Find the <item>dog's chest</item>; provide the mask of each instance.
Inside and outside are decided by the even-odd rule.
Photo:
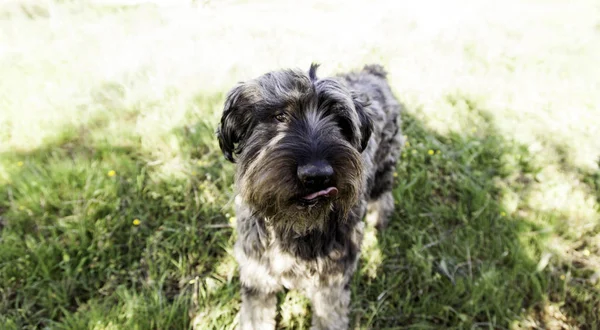
[[[251,287],[259,287],[276,291],[282,286],[288,289],[310,290],[325,285],[329,285],[343,281],[345,267],[343,262],[339,258],[335,259],[341,254],[335,252],[333,256],[322,256],[310,259],[302,259],[286,251],[277,243],[271,244],[258,255],[250,256],[243,251],[242,244],[239,240],[236,246],[236,258],[240,266],[241,279],[244,284]]]
[[[270,248],[268,252],[269,262],[271,274],[277,279],[281,285],[288,289],[303,289],[317,287],[324,284],[324,282],[341,281],[343,276],[343,267],[339,261],[329,256],[320,256],[313,259],[306,260],[296,257],[290,253],[282,250],[279,246],[275,245]]]
[[[347,223],[342,226],[329,228],[329,231],[313,232],[313,236],[289,236],[275,231],[274,227],[266,225],[263,219],[252,216],[248,208],[238,208],[238,214],[239,222],[237,227],[238,235],[235,247],[235,256],[239,265],[240,279],[244,286],[262,288],[266,291],[279,291],[282,286],[289,289],[309,290],[313,288],[343,283],[345,276],[355,268],[363,230],[363,223],[359,222],[352,224]]]

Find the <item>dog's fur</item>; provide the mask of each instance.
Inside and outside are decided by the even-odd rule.
[[[348,310],[350,299],[349,283],[357,265],[363,233],[363,218],[369,209],[367,220],[380,227],[385,225],[394,209],[392,193],[393,175],[402,144],[400,120],[401,105],[392,94],[382,67],[377,65],[366,66],[361,71],[323,79],[316,77],[317,65],[313,64],[308,73],[297,70],[274,71],[236,86],[228,94],[217,134],[221,149],[228,160],[237,162],[236,189],[237,241],[234,249],[240,272],[242,302],[239,321],[241,329],[275,329],[276,293],[284,288],[302,290],[312,301],[312,329],[346,329],[348,325]],[[313,160],[325,160],[333,170],[332,183],[340,192],[335,196],[307,206],[300,198],[312,192],[297,178],[299,165]]]

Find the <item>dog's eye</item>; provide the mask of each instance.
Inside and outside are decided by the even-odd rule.
[[[285,114],[278,114],[274,116],[277,121],[282,122],[286,122],[287,120],[287,118]]]

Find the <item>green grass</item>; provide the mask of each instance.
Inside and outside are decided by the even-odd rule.
[[[322,62],[322,75],[358,67],[363,63],[380,62],[389,70],[392,88],[407,106],[402,125],[408,141],[397,170],[396,214],[385,232],[368,229],[358,270],[352,283],[352,326],[361,329],[525,329],[600,328],[600,139],[600,90],[600,28],[597,21],[600,8],[594,1],[559,2],[550,0],[485,3],[474,1],[419,3],[375,2],[368,6],[351,0],[332,4],[276,2],[181,2],[176,6],[89,1],[8,1],[0,10],[0,245],[0,324],[2,329],[234,329],[239,305],[239,280],[231,249],[234,239],[233,166],[224,161],[213,134],[227,90],[236,82],[278,67],[308,67],[311,61]],[[279,327],[302,330],[310,324],[310,306],[300,294],[280,294]],[[320,24],[306,24],[309,17]]]

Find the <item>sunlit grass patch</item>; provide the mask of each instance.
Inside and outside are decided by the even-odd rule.
[[[310,313],[309,300],[298,291],[290,291],[281,299],[281,304],[279,308],[280,312],[280,319],[279,323],[281,327],[288,329],[304,329],[310,326]]]

